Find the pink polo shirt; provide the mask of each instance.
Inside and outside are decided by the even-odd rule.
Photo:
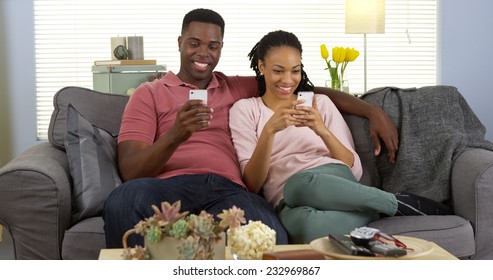
[[[254,77],[227,76],[220,72],[214,72],[213,77],[207,88],[208,92],[208,106],[214,109],[210,126],[194,133],[188,140],[181,144],[168,161],[157,178],[165,178],[187,174],[204,174],[211,173],[225,177],[243,186],[236,154],[231,138],[229,126],[229,109],[238,99],[257,96],[257,83]],[[149,83],[142,84],[131,97],[123,114],[121,127],[118,139],[118,143],[131,140],[144,142],[150,145],[173,126],[178,111],[188,99],[190,89],[198,89],[194,85],[183,83],[173,72],[168,72],[164,77]]]

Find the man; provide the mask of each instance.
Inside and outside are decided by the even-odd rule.
[[[224,22],[221,16],[212,10],[196,9],[185,15],[178,43],[181,61],[180,70],[176,75],[171,71],[158,80],[141,85],[131,97],[124,112],[118,142],[118,162],[120,174],[125,183],[114,190],[106,201],[103,216],[105,221],[106,243],[109,248],[122,246],[121,239],[125,231],[131,228],[139,221],[154,214],[151,205],[158,205],[163,201],[174,202],[181,199],[182,211],[197,213],[203,210],[215,215],[235,205],[244,210],[247,220],[260,220],[277,232],[277,244],[283,244],[288,242],[286,233],[272,208],[261,196],[247,191],[243,183],[229,129],[229,109],[236,100],[257,95],[257,83],[254,77],[229,77],[213,71],[219,61],[223,44]],[[376,153],[380,149],[378,135],[386,135],[383,139],[389,148],[392,161],[397,143],[396,130],[383,111],[351,96],[324,88],[315,88],[316,93],[328,94],[340,109],[349,113],[364,114],[372,124],[372,135],[376,145]],[[208,99],[206,104],[199,100],[189,100],[189,92],[193,89],[207,89]],[[130,246],[143,243],[139,236],[133,236],[128,242]]]

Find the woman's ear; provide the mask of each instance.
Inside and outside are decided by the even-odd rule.
[[[262,60],[259,59],[258,62],[258,68],[262,76],[264,74],[265,66]]]

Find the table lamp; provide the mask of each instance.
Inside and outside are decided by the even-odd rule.
[[[364,34],[364,94],[367,90],[367,57],[366,53],[367,49],[367,45],[366,34],[380,34],[385,33],[385,0],[346,0],[345,9],[345,34]]]

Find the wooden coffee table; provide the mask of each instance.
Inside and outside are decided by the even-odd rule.
[[[433,242],[423,241],[429,243],[432,248],[431,252],[425,255],[415,258],[419,260],[458,260],[457,258]],[[99,260],[122,260],[122,249],[102,249],[100,253]],[[297,244],[293,245],[279,245],[275,246],[274,251],[302,250],[311,249],[313,248],[308,244]],[[229,247],[226,248],[226,252],[225,256],[226,260],[233,260]],[[326,257],[328,259],[332,258]]]

